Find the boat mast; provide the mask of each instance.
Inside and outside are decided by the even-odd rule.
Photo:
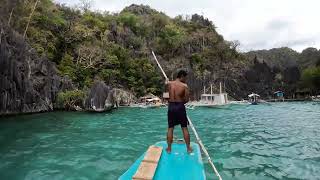
[[[210,88],[211,92],[211,96],[213,93],[213,87],[212,83]]]
[[[220,94],[222,94],[222,83],[220,81]]]

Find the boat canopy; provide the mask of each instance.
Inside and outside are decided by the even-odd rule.
[[[151,93],[148,94],[142,97],[139,98],[141,99],[148,99],[157,98],[157,96],[156,96]]]
[[[278,91],[274,92],[274,94],[283,93],[285,92],[282,91]]]
[[[274,95],[280,98],[282,97],[283,99],[284,93],[283,91],[277,91],[273,93],[275,94]]]
[[[157,97],[149,99],[147,99],[145,100],[149,102],[156,101],[161,101],[161,99]]]
[[[260,97],[260,95],[253,93],[247,96],[251,98],[252,97]]]
[[[147,96],[141,97],[139,98],[139,102],[159,102],[162,100],[160,98],[150,93],[146,95]]]

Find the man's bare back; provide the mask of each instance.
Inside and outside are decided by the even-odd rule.
[[[187,84],[184,83],[178,80],[174,80],[176,81],[171,81],[168,83],[169,97],[169,102],[182,102],[187,103],[189,99],[189,92]]]
[[[192,149],[190,145],[190,137],[187,126],[188,124],[188,120],[186,112],[185,105],[183,105],[189,101],[189,91],[186,82],[187,71],[180,70],[175,81],[170,81],[166,80],[167,87],[169,92],[168,116],[168,125],[167,142],[168,146],[166,150],[169,154],[171,151],[171,147],[173,140],[173,134],[174,126],[180,124],[182,129],[187,148],[187,152],[190,153],[192,152]]]

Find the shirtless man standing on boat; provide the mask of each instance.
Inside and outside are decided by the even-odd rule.
[[[177,79],[174,81],[169,81],[167,78],[166,82],[169,92],[169,96],[168,117],[168,123],[167,142],[168,146],[166,150],[169,153],[171,153],[171,146],[173,142],[173,136],[174,126],[180,124],[181,126],[187,148],[187,152],[190,153],[192,152],[192,149],[190,145],[190,137],[189,132],[187,127],[188,123],[188,119],[186,113],[186,109],[184,104],[188,102],[189,100],[189,91],[188,87],[186,83],[187,76],[187,72],[185,70],[181,70],[178,72]]]

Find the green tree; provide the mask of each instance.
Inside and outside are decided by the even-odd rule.
[[[180,47],[181,47],[183,43],[185,38],[185,34],[184,29],[173,24],[167,24],[161,32],[159,37],[159,43],[160,47],[159,47],[162,52],[170,52],[172,53]]]
[[[172,71],[180,66],[189,67],[197,79],[215,78],[213,74],[221,76],[227,76],[222,73],[234,68],[243,68],[246,60],[237,50],[237,42],[225,42],[223,37],[216,32],[212,22],[200,15],[194,15],[190,18],[184,18],[180,16],[174,19],[147,6],[132,5],[118,14],[112,14],[105,12],[91,11],[91,0],[83,0],[80,9],[55,4],[50,0],[41,0],[37,6],[30,22],[26,39],[33,48],[41,55],[55,62],[61,75],[70,77],[78,88],[82,89],[91,85],[94,79],[98,78],[115,87],[125,88],[134,91],[138,96],[147,93],[161,94],[163,87],[161,74],[155,66],[150,61],[150,48],[154,49],[164,62],[164,69]],[[0,9],[2,13],[0,19],[6,22],[12,12],[12,19],[10,25],[22,35],[36,0],[17,0],[11,1],[5,0]],[[243,59],[243,64],[238,62]]]
[[[58,107],[62,107],[70,110],[74,110],[75,106],[81,106],[82,108],[85,97],[86,96],[84,91],[78,90],[74,90],[70,91],[62,92],[58,93],[57,102]]]
[[[305,69],[302,74],[302,81],[303,85],[313,91],[319,92],[320,88],[320,67],[313,67],[311,68]]]
[[[320,57],[319,57],[316,63],[316,66],[319,67],[320,67]]]
[[[128,27],[134,32],[136,33],[137,32],[139,28],[138,29],[138,24],[139,18],[134,14],[127,12],[125,12],[120,14],[118,20],[119,18],[119,21],[123,26]]]
[[[73,61],[73,57],[71,55],[67,54],[65,54],[62,60],[58,66],[59,71],[61,75],[66,76],[67,76],[73,80],[76,80],[77,79],[76,75],[76,71],[74,62]]]

